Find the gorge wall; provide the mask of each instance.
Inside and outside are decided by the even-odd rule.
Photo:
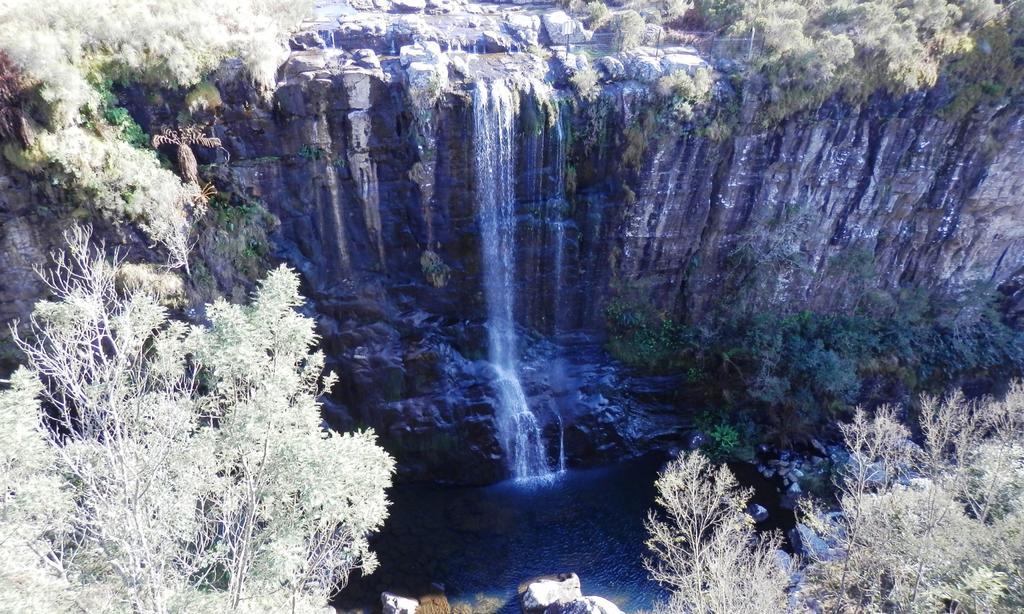
[[[658,123],[651,117],[652,87],[641,79],[607,75],[597,100],[581,101],[566,82],[567,53],[542,59],[523,52],[449,53],[391,28],[384,33],[344,26],[298,37],[269,99],[227,70],[213,80],[224,103],[209,121],[227,152],[198,152],[217,188],[260,201],[278,221],[268,230],[272,257],[300,270],[327,356],[341,381],[327,402],[328,420],[337,427],[372,426],[396,453],[405,475],[461,482],[490,482],[505,476],[504,452],[496,434],[494,372],[489,360],[473,90],[477,81],[503,80],[514,93],[514,303],[522,388],[541,427],[551,467],[563,451],[572,465],[597,462],[676,442],[689,424],[676,377],[644,375],[618,365],[604,350],[604,307],[612,296],[637,292],[655,308],[681,320],[698,321],[724,309],[842,311],[872,292],[914,287],[958,297],[985,285],[1013,291],[1024,271],[1024,106],[982,107],[963,117],[947,118],[940,112],[949,95],[941,88],[896,99],[879,96],[856,108],[836,102],[769,128],[760,127],[755,104],[736,92],[720,91],[717,99],[740,105],[730,135],[714,138],[690,127]],[[18,277],[56,243],[59,224],[33,223],[29,203],[46,197],[17,170],[4,166],[0,263],[8,279]],[[130,108],[145,130],[174,121],[181,97],[156,105],[139,92]],[[41,289],[37,284],[4,285],[1,305],[5,317],[24,316]]]

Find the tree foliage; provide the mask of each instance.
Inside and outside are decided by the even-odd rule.
[[[838,485],[840,514],[831,521],[814,525],[841,554],[813,559],[809,575],[810,593],[832,611],[937,611],[1012,612],[1024,609],[1024,384],[1017,382],[1003,401],[968,402],[960,393],[943,399],[923,397],[920,414],[921,446],[911,443],[907,429],[896,420],[893,408],[883,407],[871,417],[860,411],[842,431],[851,456]],[[809,519],[822,517],[810,512]]]
[[[322,377],[323,354],[311,350],[316,342],[312,321],[295,311],[302,305],[296,274],[282,267],[265,278],[248,307],[219,302],[208,307],[209,328],[169,321],[157,298],[136,287],[118,291],[116,276],[119,261],[110,262],[88,246],[88,234],[77,230],[46,280],[56,299],[38,304],[31,318],[31,336],[18,339],[32,373],[20,370],[2,397],[4,486],[0,594],[11,596],[20,611],[48,611],[45,601],[33,602],[30,596],[42,591],[63,610],[156,612],[314,610],[356,569],[372,570],[376,563],[366,540],[385,518],[393,462],[368,431],[339,435],[322,432],[317,396],[332,385],[334,376]]]
[[[980,286],[957,300],[944,300],[908,290],[895,296],[866,290],[854,314],[753,312],[744,314],[741,302],[729,305],[718,318],[689,326],[651,308],[634,289],[618,289],[620,295],[606,302],[605,314],[611,354],[628,363],[651,371],[685,374],[689,398],[704,398],[724,411],[738,430],[784,446],[804,442],[830,428],[838,418],[851,415],[857,403],[878,402],[874,386],[880,382],[913,393],[942,391],[959,379],[983,377],[1005,382],[1024,373],[1024,334],[1003,321],[994,302],[998,295]]]
[[[832,2],[819,2],[811,0],[770,0],[766,2],[746,2],[723,0],[698,0],[696,7],[706,24],[732,36],[749,37],[763,41],[763,49],[755,59],[755,71],[767,77],[769,87],[765,121],[775,121],[797,110],[813,106],[839,92],[857,102],[880,88],[897,95],[934,85],[942,71],[952,60],[974,51],[979,45],[978,35],[990,24],[1013,28],[1016,21],[1013,3],[1000,4],[992,0],[843,0]]]
[[[608,23],[612,33],[612,46],[619,51],[624,51],[632,49],[640,45],[643,39],[646,23],[641,15],[632,9],[613,14]]]
[[[752,492],[738,487],[735,476],[724,465],[716,469],[700,452],[693,452],[671,461],[656,481],[658,513],[651,513],[647,521],[648,546],[653,556],[644,562],[652,578],[671,591],[671,599],[658,609],[665,612],[699,614],[759,614],[785,611],[788,576],[776,560],[776,550],[781,543],[778,535],[757,536],[744,508]]]

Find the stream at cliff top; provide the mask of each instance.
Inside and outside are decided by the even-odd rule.
[[[515,591],[521,582],[543,574],[571,571],[579,574],[584,594],[606,597],[628,612],[649,608],[663,593],[647,576],[642,564],[645,534],[643,521],[654,500],[654,481],[662,459],[652,456],[598,469],[571,470],[548,481],[525,484],[511,480],[487,487],[455,487],[435,485],[398,485],[389,492],[393,503],[385,528],[372,544],[382,564],[374,574],[365,578],[355,577],[336,602],[342,611],[379,611],[380,593],[385,590],[410,596],[428,594],[432,582],[443,584],[450,602],[467,604],[475,611],[484,611],[483,600],[500,605],[500,612],[520,612]]]

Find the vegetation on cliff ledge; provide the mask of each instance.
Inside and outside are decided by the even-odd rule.
[[[945,304],[919,293],[908,292],[889,310],[863,308],[848,314],[804,311],[795,313],[764,312],[726,313],[706,322],[686,325],[654,310],[635,297],[621,296],[609,302],[605,312],[609,333],[609,350],[619,359],[649,371],[680,373],[690,394],[717,408],[721,420],[705,420],[710,425],[731,424],[745,435],[747,443],[766,440],[785,445],[804,442],[850,412],[857,403],[878,403],[924,391],[941,392],[963,380],[1004,381],[1024,373],[1024,333],[1004,321],[991,294],[983,293],[971,303],[960,302]]]
[[[147,137],[130,118],[110,91],[112,84],[142,83],[155,88],[180,88],[200,84],[204,76],[229,59],[239,59],[255,82],[270,87],[285,49],[286,35],[308,12],[309,2],[236,0],[135,1],[119,0],[57,0],[43,4],[23,0],[0,4],[0,82],[17,84],[17,91],[2,96],[3,114],[18,118],[20,133],[39,136],[6,142],[3,152],[9,161],[26,170],[44,172],[103,214],[137,223],[153,240],[165,246],[170,264],[181,266],[187,261],[193,204],[202,201],[196,185],[184,182],[162,166]]]
[[[772,0],[757,2],[722,0],[637,1],[626,4],[626,10],[612,11],[599,0],[586,3],[575,0],[568,5],[592,27],[610,33],[618,50],[641,44],[645,22],[661,27],[655,40],[643,40],[648,45],[688,44],[711,36],[712,63],[734,61],[738,64],[727,70],[734,86],[756,95],[762,103],[758,121],[769,126],[801,110],[812,109],[837,96],[857,104],[879,90],[897,96],[933,87],[945,75],[955,93],[948,105],[953,112],[961,112],[984,99],[997,100],[1015,91],[1024,78],[1024,7],[1021,2],[992,0]]]

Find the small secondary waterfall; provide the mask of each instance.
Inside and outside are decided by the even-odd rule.
[[[516,480],[546,476],[551,473],[540,425],[529,407],[518,373],[517,337],[513,309],[515,302],[515,216],[515,171],[516,159],[514,150],[516,101],[512,91],[501,80],[490,83],[477,82],[474,94],[474,139],[476,170],[476,193],[479,210],[490,361],[497,375],[495,383],[499,398],[498,427],[512,475]]]

